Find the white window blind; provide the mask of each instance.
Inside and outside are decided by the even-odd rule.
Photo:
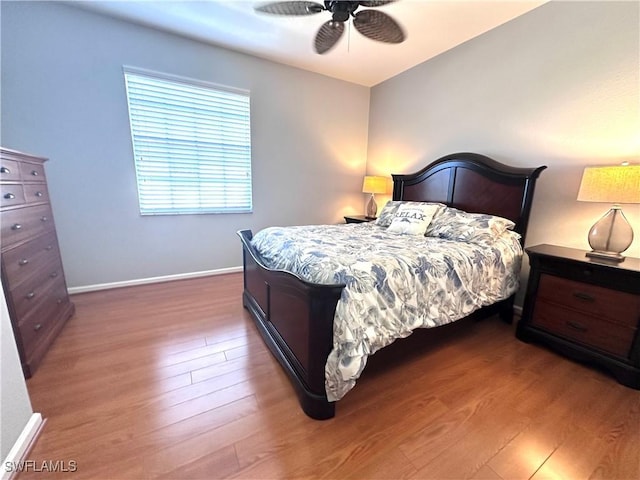
[[[235,91],[195,81],[125,68],[124,71],[137,179],[140,210],[141,215],[252,212],[251,171],[250,106],[248,93]]]

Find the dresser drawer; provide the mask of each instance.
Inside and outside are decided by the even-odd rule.
[[[22,185],[18,184],[2,184],[0,187],[0,191],[1,199],[0,206],[4,207],[8,206],[19,205],[25,203],[25,197]]]
[[[49,203],[49,196],[46,184],[25,184],[23,188],[24,190],[24,195],[26,203]]]
[[[60,257],[56,236],[54,231],[34,239],[17,247],[7,251],[2,254],[2,264],[6,280],[10,289],[13,289],[26,280],[35,275],[41,274],[46,265],[51,263],[51,259],[56,259]]]
[[[628,357],[634,336],[634,329],[621,325],[607,322],[595,317],[540,300],[535,305],[531,324],[551,333],[581,344],[590,346],[614,355],[624,358]]]
[[[546,274],[542,274],[539,281],[538,294],[539,299],[559,304],[567,308],[572,309],[632,328],[637,328],[640,317],[640,295],[636,295],[590,284],[575,281]]]
[[[47,336],[50,331],[55,327],[55,323],[67,319],[61,319],[60,314],[67,306],[69,301],[64,281],[61,279],[54,283],[48,291],[46,299],[42,302],[19,323],[19,329],[24,350],[26,357],[29,358],[37,347]]]
[[[1,158],[0,173],[0,181],[19,181],[21,177],[20,176],[20,167],[18,162],[4,158]]]
[[[44,164],[38,164],[25,162],[21,162],[20,165],[21,177],[23,181],[28,182],[40,182],[44,183],[46,181],[45,177]]]
[[[3,248],[15,243],[50,230],[54,229],[51,210],[49,205],[40,205],[31,207],[19,208],[2,212],[1,233]]]
[[[22,317],[28,314],[31,310],[44,301],[48,295],[52,284],[57,282],[59,278],[63,278],[62,267],[59,258],[52,258],[42,267],[41,274],[32,277],[10,290],[15,311],[18,316]]]

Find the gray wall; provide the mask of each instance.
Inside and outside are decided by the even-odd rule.
[[[259,229],[272,224],[338,223],[344,214],[362,212],[363,196],[359,191],[366,163],[369,92],[367,88],[120,21],[58,3],[24,2],[2,2],[2,145],[51,158],[46,168],[68,286],[73,287],[241,266],[241,247],[235,232],[243,228]],[[122,65],[128,65],[251,90],[252,126],[253,214],[238,215],[139,216]]]
[[[0,461],[4,460],[23,430],[33,413],[22,371],[4,294],[4,290],[0,287],[0,423]]]
[[[616,164],[624,160],[637,164],[640,159],[640,2],[551,2],[374,87],[371,93],[368,170],[375,173],[410,172],[445,154],[462,151],[478,152],[515,166],[547,165],[538,182],[527,239],[527,245],[546,243],[589,249],[586,238],[590,227],[610,206],[605,204],[576,202],[576,198],[583,168],[587,165]],[[640,256],[640,207],[628,204],[623,209],[637,234],[628,255]]]

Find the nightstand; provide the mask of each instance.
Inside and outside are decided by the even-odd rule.
[[[344,216],[345,222],[348,223],[364,223],[374,221],[377,219],[375,218],[369,218],[363,215],[353,215],[349,216]]]
[[[550,245],[540,245],[526,249],[531,266],[522,317],[517,327],[516,335],[520,340],[539,342],[577,360],[597,365],[609,371],[621,384],[640,390],[640,336],[638,332],[640,321],[640,259],[628,257],[622,263],[611,263],[591,259],[585,256],[587,251]]]

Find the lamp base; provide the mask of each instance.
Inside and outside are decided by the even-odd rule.
[[[611,262],[619,263],[624,261],[625,257],[619,253],[615,252],[608,252],[592,250],[592,251],[586,253],[587,257],[593,258],[601,260],[605,260]]]
[[[613,205],[609,211],[591,227],[588,236],[588,242],[593,251],[586,253],[586,256],[617,263],[622,262],[625,258],[620,254],[630,246],[633,240],[633,231],[622,210],[619,205]]]
[[[374,194],[372,193],[369,201],[366,208],[366,213],[365,218],[370,220],[375,219],[376,219],[377,209],[377,205],[374,198]]]

